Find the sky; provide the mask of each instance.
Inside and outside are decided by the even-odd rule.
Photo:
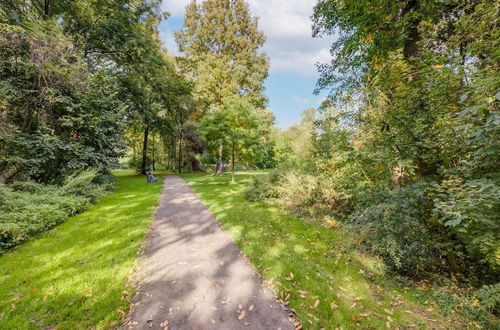
[[[325,94],[314,95],[313,92],[319,76],[315,64],[328,62],[330,57],[329,48],[332,42],[331,38],[316,39],[312,37],[311,21],[310,19],[316,0],[247,0],[252,15],[259,17],[259,29],[263,31],[267,37],[263,49],[270,59],[270,65],[269,76],[265,82],[265,93],[269,100],[268,108],[275,114],[278,127],[285,129],[292,125],[300,122],[302,111],[307,108],[318,107]],[[185,7],[189,0],[163,0],[162,9],[170,12],[171,16],[160,25],[160,37],[165,43],[166,48],[172,53],[179,55],[173,32],[180,30],[183,25]]]

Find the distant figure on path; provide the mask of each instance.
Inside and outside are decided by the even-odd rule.
[[[156,183],[157,181],[157,180],[152,173],[148,171],[147,173],[146,171],[147,178],[147,182],[150,183]]]

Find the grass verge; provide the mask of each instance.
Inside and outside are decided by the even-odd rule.
[[[134,294],[127,286],[127,281],[134,266],[138,252],[150,224],[152,215],[161,190],[163,178],[159,177],[159,184],[147,185],[144,176],[132,176],[125,172],[117,172],[115,192],[102,198],[86,211],[69,219],[49,232],[38,235],[12,251],[0,257],[0,329],[55,328],[59,329],[80,328],[107,328],[118,325],[123,315],[129,308],[128,296]]]
[[[366,328],[464,328],[472,325],[466,323],[465,318],[452,310],[445,314],[445,310],[433,301],[423,301],[419,297],[423,288],[398,285],[386,276],[383,262],[375,257],[363,254],[355,248],[356,238],[341,228],[331,229],[317,223],[306,223],[289,214],[273,203],[248,202],[243,197],[244,190],[253,173],[237,173],[237,184],[231,184],[231,174],[216,176],[205,174],[183,174],[182,176],[200,197],[270,286],[274,288],[281,300],[285,302],[296,315],[298,320],[305,329]]]

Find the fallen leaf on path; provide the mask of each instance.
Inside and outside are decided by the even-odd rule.
[[[213,319],[211,319],[211,323],[214,324],[215,324],[215,320]]]
[[[250,326],[251,324],[248,322],[244,322],[245,327],[246,326]]]
[[[245,317],[246,313],[244,310],[242,311],[241,312],[238,317],[238,320],[241,320]]]
[[[252,311],[254,309],[254,305],[252,305],[249,307],[249,311]]]
[[[212,306],[210,307],[214,310],[218,310],[218,308],[214,306]]]
[[[238,307],[238,309],[242,309],[243,308],[242,304],[239,304]]]

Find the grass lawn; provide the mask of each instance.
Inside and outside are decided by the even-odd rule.
[[[281,210],[276,204],[244,201],[243,194],[246,184],[255,173],[237,173],[237,184],[230,184],[231,174],[216,176],[205,174],[183,174],[182,176],[190,184],[260,273],[283,301],[287,302],[305,329],[366,328],[398,328],[406,327],[429,328],[466,328],[463,317],[452,311],[445,317],[440,307],[433,301],[424,302],[417,298],[419,291],[414,287],[405,288],[384,277],[385,272],[383,263],[375,257],[363,255],[351,246],[357,241],[342,229],[331,229],[319,224],[308,224]]]
[[[0,329],[54,328],[58,329],[83,328],[107,328],[118,325],[122,317],[129,307],[128,298],[134,293],[127,286],[127,281],[135,264],[137,253],[142,243],[151,221],[151,217],[158,200],[163,180],[160,176],[158,184],[148,185],[144,176],[136,176],[124,171],[119,171],[114,192],[102,198],[93,206],[86,211],[69,219],[49,232],[38,235],[9,253],[0,256]]]

